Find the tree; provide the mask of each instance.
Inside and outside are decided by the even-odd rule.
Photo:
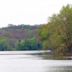
[[[8,49],[7,42],[6,38],[2,37],[0,37],[0,51],[6,51]]]
[[[39,28],[39,34],[41,42],[42,41],[44,48],[44,49],[53,48],[55,52],[55,53],[66,54],[67,52],[70,53],[72,52],[72,6],[70,5],[66,5],[68,6],[64,6],[61,10],[59,14],[55,14],[51,17],[49,18],[49,22],[45,25],[42,27],[41,28],[40,30]]]
[[[32,38],[30,39],[18,41],[17,46],[17,50],[40,50],[42,48],[41,44],[37,42],[35,38]]]

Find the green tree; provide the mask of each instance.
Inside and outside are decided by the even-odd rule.
[[[4,37],[0,37],[0,51],[6,51],[8,49],[7,42],[6,38]]]
[[[20,50],[40,50],[42,47],[40,43],[39,44],[35,38],[32,38],[30,39],[18,41],[17,46],[17,48],[15,49]]]
[[[60,13],[56,15],[55,13],[53,16],[49,18],[49,22],[48,22],[46,26],[45,24],[42,28],[41,26],[41,29],[39,29],[39,34],[41,42],[42,41],[44,48],[44,49],[53,48],[55,52],[56,53],[60,54],[59,53],[61,54],[72,52],[72,6],[70,5],[66,5],[68,6],[64,6],[61,10]]]

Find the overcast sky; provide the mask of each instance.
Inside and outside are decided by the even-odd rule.
[[[68,4],[72,4],[72,0],[0,0],[0,27],[4,27],[8,25],[9,24],[17,24],[15,25],[22,24],[32,24],[30,25],[37,24],[42,24],[47,22],[49,16],[50,16],[55,13],[58,13],[59,11],[62,7],[63,6]]]

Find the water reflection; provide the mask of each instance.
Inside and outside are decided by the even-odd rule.
[[[3,72],[72,72],[72,60],[49,60],[47,55],[46,54],[42,55],[44,54],[32,54],[34,55],[30,54],[31,55],[27,54],[28,55],[25,54],[21,55],[23,54],[19,55],[20,54],[14,55],[11,54],[9,55],[10,54],[6,55],[8,54],[4,55],[6,54],[2,55],[4,54],[0,55],[0,71]]]
[[[48,69],[49,68],[45,69],[48,71],[45,72],[72,72],[72,66],[59,66],[57,67],[52,67]]]

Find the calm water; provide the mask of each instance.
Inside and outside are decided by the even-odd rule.
[[[19,51],[21,52],[17,52],[13,51],[15,52],[0,52],[0,72],[72,72],[72,60],[52,60],[44,59],[43,56],[42,56],[39,54],[38,56],[36,52],[30,52],[32,51],[28,52],[25,52],[21,51],[23,52]]]

